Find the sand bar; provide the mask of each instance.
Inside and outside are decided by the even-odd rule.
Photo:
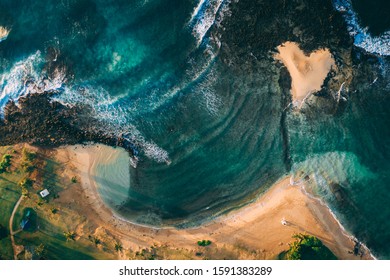
[[[285,43],[277,47],[278,52],[275,56],[276,59],[281,61],[286,67],[290,74],[292,80],[291,91],[293,102],[303,103],[305,99],[311,94],[320,90],[326,77],[331,69],[336,67],[335,62],[329,50],[327,49],[321,49],[313,52],[307,57],[295,42],[285,42]]]
[[[303,232],[317,236],[341,259],[360,259],[360,256],[355,256],[349,252],[353,250],[354,242],[340,226],[328,209],[318,201],[306,195],[299,186],[291,186],[289,177],[285,177],[275,184],[263,195],[254,202],[240,209],[235,210],[199,227],[186,229],[166,228],[159,229],[137,225],[127,222],[115,216],[109,208],[100,199],[91,171],[92,166],[97,156],[95,148],[91,147],[72,146],[66,148],[58,149],[58,159],[67,162],[71,162],[74,166],[74,170],[81,179],[81,184],[74,184],[69,191],[69,196],[76,199],[87,219],[115,234],[121,241],[125,248],[135,250],[155,244],[162,244],[192,250],[197,250],[196,241],[206,239],[210,240],[219,248],[246,248],[261,252],[261,259],[273,259],[282,251],[287,249],[293,234]],[[288,225],[282,225],[281,221],[284,217],[288,221]],[[368,253],[362,258],[372,258]]]

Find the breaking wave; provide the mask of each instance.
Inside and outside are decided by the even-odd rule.
[[[101,87],[85,86],[74,86],[66,85],[67,80],[65,68],[54,68],[49,74],[43,69],[46,62],[41,52],[38,51],[25,59],[18,62],[13,65],[10,70],[5,72],[0,75],[0,113],[4,115],[4,109],[7,103],[11,100],[17,103],[19,98],[28,94],[58,91],[60,93],[51,99],[57,101],[67,106],[87,106],[91,109],[90,113],[98,122],[106,124],[105,132],[120,136],[126,139],[143,151],[146,156],[158,162],[165,163],[170,163],[168,152],[161,148],[152,141],[147,141],[140,132],[132,124],[128,116],[131,109],[123,107],[115,98],[111,98],[108,92]]]
[[[101,123],[105,125],[104,129],[106,133],[113,134],[122,137],[135,145],[135,149],[140,149],[147,157],[160,163],[165,163],[169,164],[170,162],[169,153],[152,141],[148,141],[136,127],[132,125],[132,121],[129,117],[131,108],[121,105],[116,98],[112,98],[108,92],[103,87],[86,85],[84,86],[65,87],[62,93],[53,98],[53,100],[68,106],[73,106],[77,105],[82,106],[87,106],[91,109],[90,114]],[[132,164],[134,168],[137,163],[135,160]]]
[[[30,93],[41,93],[45,91],[53,91],[61,89],[66,79],[65,69],[59,68],[55,68],[50,75],[44,71],[41,70],[45,62],[40,51],[38,51],[27,58],[14,64],[9,71],[0,74],[0,113],[4,114],[4,108],[8,101],[12,100],[17,102],[18,98],[26,95]]]
[[[348,31],[350,35],[354,38],[354,45],[363,49],[370,53],[383,56],[390,56],[390,30],[386,32],[380,36],[372,36],[369,32],[367,27],[362,27],[359,22],[358,16],[353,9],[352,4],[350,0],[334,0],[333,3],[336,10],[342,13],[348,25]]]
[[[228,11],[227,7],[230,1],[222,0],[209,0],[211,1],[204,0],[200,0],[197,6],[192,13],[191,18],[188,24],[191,29],[192,27],[192,33],[197,40],[198,47],[202,43],[207,33],[212,26],[218,21],[222,21],[224,14]],[[220,19],[217,19],[219,15]]]

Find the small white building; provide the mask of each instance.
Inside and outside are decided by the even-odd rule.
[[[44,189],[44,190],[40,192],[41,197],[44,198],[50,194],[48,190],[46,189]]]

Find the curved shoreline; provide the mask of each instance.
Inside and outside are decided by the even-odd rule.
[[[81,179],[79,184],[74,184],[71,191],[83,193],[83,197],[74,197],[85,204],[83,211],[88,220],[93,220],[97,227],[101,227],[115,235],[122,243],[124,248],[136,250],[143,246],[152,246],[156,244],[165,245],[192,250],[198,250],[196,241],[206,239],[211,240],[216,248],[235,248],[239,246],[260,252],[262,259],[273,259],[281,252],[288,248],[288,243],[293,241],[292,234],[303,232],[319,237],[340,259],[373,259],[374,257],[368,253],[361,257],[351,254],[355,245],[353,237],[345,231],[328,207],[318,200],[307,195],[300,187],[292,186],[288,177],[283,178],[277,182],[267,191],[253,202],[241,208],[231,211],[195,228],[178,229],[174,228],[156,228],[132,223],[117,216],[102,201],[96,188],[92,170],[97,156],[94,150],[94,146],[68,146],[57,150],[57,159],[62,162],[65,157],[73,163],[73,172]],[[288,226],[280,224],[282,219],[288,220]]]

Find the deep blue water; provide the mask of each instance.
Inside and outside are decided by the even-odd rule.
[[[390,152],[390,85],[388,59],[390,49],[387,22],[375,23],[375,34],[364,29],[371,21],[361,17],[348,0],[334,1],[334,8],[342,14],[357,53],[353,62],[357,68],[367,64],[367,76],[355,76],[343,110],[340,114],[325,113],[320,110],[309,113],[300,113],[286,108],[284,92],[279,83],[280,67],[272,58],[272,48],[257,57],[256,50],[247,51],[229,41],[224,34],[224,24],[233,24],[237,18],[251,20],[251,15],[232,8],[237,1],[162,0],[144,1],[62,0],[12,1],[0,0],[0,25],[11,28],[9,36],[0,45],[0,105],[27,92],[23,82],[31,78],[38,82],[54,69],[45,69],[48,59],[62,59],[64,68],[57,69],[47,90],[61,89],[56,99],[67,104],[89,103],[94,109],[91,113],[104,124],[108,132],[124,135],[135,142],[140,152],[138,163],[132,162],[130,169],[131,184],[128,201],[117,212],[135,222],[156,225],[193,225],[246,202],[266,189],[286,173],[301,171],[315,178],[313,188],[334,210],[348,230],[369,246],[381,258],[390,258],[389,186]],[[329,187],[331,183],[339,184],[348,197],[348,201],[340,205]],[[243,25],[238,28],[249,36],[253,31]],[[257,18],[261,29],[267,29],[266,20]],[[240,7],[246,6],[243,0]]]

